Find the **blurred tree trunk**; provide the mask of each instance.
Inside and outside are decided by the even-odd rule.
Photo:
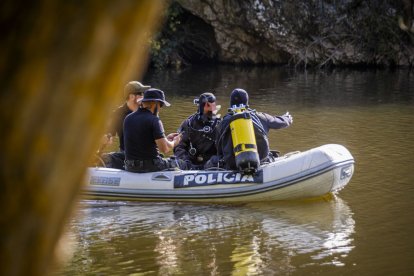
[[[127,81],[140,78],[146,64],[148,41],[160,19],[164,1],[144,0],[112,1],[108,0],[70,1],[42,0],[38,1],[5,0],[0,3],[0,24],[1,36],[0,73],[1,85],[0,102],[2,149],[0,156],[0,230],[0,275],[44,275],[49,273],[54,259],[54,251],[64,226],[72,211],[82,184],[82,180],[87,164],[96,148],[104,127],[107,115],[115,103],[121,100],[123,86]]]

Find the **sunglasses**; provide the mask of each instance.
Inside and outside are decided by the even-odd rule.
[[[133,93],[134,95],[139,96],[143,96],[144,93],[142,92],[136,92],[138,93]]]

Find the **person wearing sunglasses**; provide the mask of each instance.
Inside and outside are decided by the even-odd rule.
[[[140,82],[136,81],[130,81],[125,85],[124,90],[124,96],[125,102],[120,106],[113,111],[110,118],[109,123],[108,132],[104,136],[102,144],[101,149],[107,145],[112,144],[114,135],[117,135],[119,139],[119,150],[114,152],[106,153],[102,154],[101,158],[103,161],[105,166],[108,167],[120,169],[124,169],[124,165],[125,155],[123,127],[123,123],[126,116],[138,109],[139,104],[143,97],[144,92],[152,87],[148,85],[144,85]]]
[[[220,106],[216,105],[216,98],[213,93],[205,92],[200,95],[199,98],[194,100],[194,102],[197,106],[197,112],[193,114],[183,121],[178,131],[180,133],[182,133],[182,138],[179,144],[174,149],[174,153],[177,158],[185,161],[190,169],[203,169],[207,161],[217,153],[215,142],[218,124],[220,124],[221,120],[217,115]]]

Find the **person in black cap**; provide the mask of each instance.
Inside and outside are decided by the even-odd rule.
[[[115,109],[112,113],[109,123],[108,131],[106,135],[104,135],[102,144],[101,149],[98,153],[105,147],[109,144],[113,144],[113,138],[116,134],[119,139],[119,150],[114,152],[104,153],[101,156],[103,162],[106,167],[108,167],[120,169],[124,169],[124,161],[125,159],[123,135],[123,124],[125,117],[134,111],[138,110],[139,102],[143,97],[144,92],[152,86],[144,85],[137,81],[130,81],[125,85],[124,90],[124,96],[125,100],[124,104]]]
[[[158,115],[160,110],[163,106],[171,106],[165,99],[164,91],[152,88],[145,91],[144,96],[137,111],[130,114],[125,118],[123,130],[124,130],[125,160],[125,169],[128,171],[141,173],[158,171],[176,168],[185,169],[185,162],[172,158],[163,158],[159,151],[165,154],[171,151],[181,141],[181,135],[177,133],[172,133],[165,136],[163,125]]]
[[[176,157],[187,162],[188,166],[192,169],[203,169],[206,162],[217,153],[215,142],[217,132],[217,128],[221,120],[216,114],[220,106],[216,106],[216,98],[213,93],[205,92],[200,95],[199,98],[194,100],[194,102],[198,107],[197,112],[184,120],[179,129],[179,132],[182,133],[182,138],[179,144],[174,149],[174,153]]]
[[[288,127],[293,123],[293,119],[289,112],[281,116],[273,116],[266,113],[258,112],[249,108],[248,107],[248,94],[244,89],[237,88],[232,91],[230,98],[230,107],[238,106],[242,105],[247,107],[252,119],[254,129],[258,152],[261,163],[272,162],[275,156],[270,152],[268,137],[267,135],[270,129],[279,129]],[[226,169],[237,170],[233,149],[233,145],[230,128],[230,119],[232,115],[229,113],[223,117],[223,121],[220,125],[218,132],[217,147],[219,159],[223,162]]]

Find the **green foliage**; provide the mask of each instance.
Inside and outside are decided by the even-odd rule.
[[[173,66],[180,67],[184,60],[182,58],[179,54],[180,48],[179,50],[180,42],[179,31],[182,26],[181,23],[181,18],[184,12],[181,6],[174,3],[170,5],[166,12],[166,21],[162,29],[155,37],[151,42],[151,65],[157,68],[162,68],[168,66]]]

